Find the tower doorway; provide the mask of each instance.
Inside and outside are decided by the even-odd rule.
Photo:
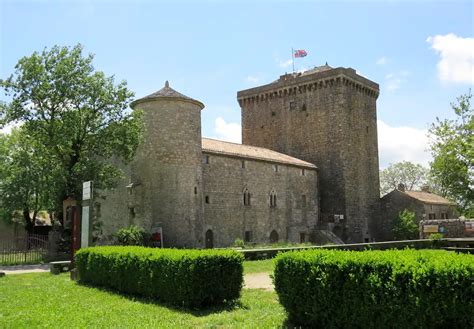
[[[206,231],[205,236],[205,248],[213,248],[213,231],[209,229],[209,230]]]

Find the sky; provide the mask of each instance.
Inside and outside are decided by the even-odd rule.
[[[0,0],[0,78],[9,77],[19,59],[55,45],[68,46],[83,44],[85,53],[94,53],[94,68],[115,77],[116,81],[126,80],[130,89],[140,98],[161,89],[168,79],[172,88],[205,104],[202,114],[203,136],[236,142],[241,142],[241,114],[236,98],[237,91],[269,83],[292,70],[291,48],[307,50],[308,57],[295,60],[295,70],[302,71],[327,63],[333,67],[353,67],[358,73],[381,85],[377,105],[380,168],[405,160],[426,165],[430,162],[428,128],[436,119],[455,118],[451,105],[457,97],[468,92],[474,83],[474,48],[473,1],[208,1],[16,1]],[[2,93],[0,100],[7,100]]]

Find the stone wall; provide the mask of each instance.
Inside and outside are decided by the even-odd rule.
[[[212,229],[214,247],[225,247],[231,245],[237,238],[245,240],[246,236],[246,231],[250,233],[251,242],[260,243],[269,243],[272,230],[276,232],[279,241],[299,242],[303,239],[309,241],[312,231],[317,226],[318,210],[318,191],[317,170],[313,168],[304,168],[290,165],[254,160],[246,158],[227,156],[204,152],[204,156],[209,156],[209,164],[203,164],[204,233]],[[244,205],[244,191],[248,191],[250,195],[250,205]],[[276,196],[276,206],[271,208],[270,199],[271,192]]]
[[[306,75],[298,75],[288,74],[280,77],[280,81],[264,86],[238,92],[238,100],[242,110],[242,130],[243,144],[265,147],[315,164],[319,169],[321,200],[321,223],[331,223],[338,219],[331,227],[335,227],[335,232],[347,242],[361,242],[378,238],[378,222],[380,213],[379,194],[379,175],[376,112],[376,100],[378,96],[378,85],[356,74],[353,69],[338,68]]]
[[[474,219],[440,219],[436,220],[424,220],[420,221],[419,225],[420,231],[420,239],[428,238],[432,234],[437,233],[441,233],[443,236],[443,238],[453,238],[474,237]]]

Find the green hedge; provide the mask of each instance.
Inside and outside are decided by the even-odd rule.
[[[243,256],[235,251],[225,250],[195,250],[157,249],[141,247],[93,247],[79,250],[76,255],[76,263],[80,282],[111,288],[122,292],[141,295],[154,298],[164,302],[187,307],[200,307],[217,304],[238,299],[243,282]]]
[[[288,312],[290,321],[295,324],[321,328],[474,328],[474,256],[459,254],[436,250],[408,250],[372,251],[362,251],[314,250],[281,254],[277,257],[274,275],[275,288],[281,303]]]

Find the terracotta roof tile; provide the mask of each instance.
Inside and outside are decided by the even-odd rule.
[[[402,193],[404,193],[408,195],[413,198],[426,203],[433,204],[435,204],[456,205],[456,203],[449,200],[441,196],[429,192],[419,191],[406,191]]]
[[[317,168],[314,164],[277,152],[264,148],[253,146],[245,145],[206,138],[202,138],[202,148],[203,152],[235,156],[260,160],[264,161],[280,163],[312,168],[316,169]]]

